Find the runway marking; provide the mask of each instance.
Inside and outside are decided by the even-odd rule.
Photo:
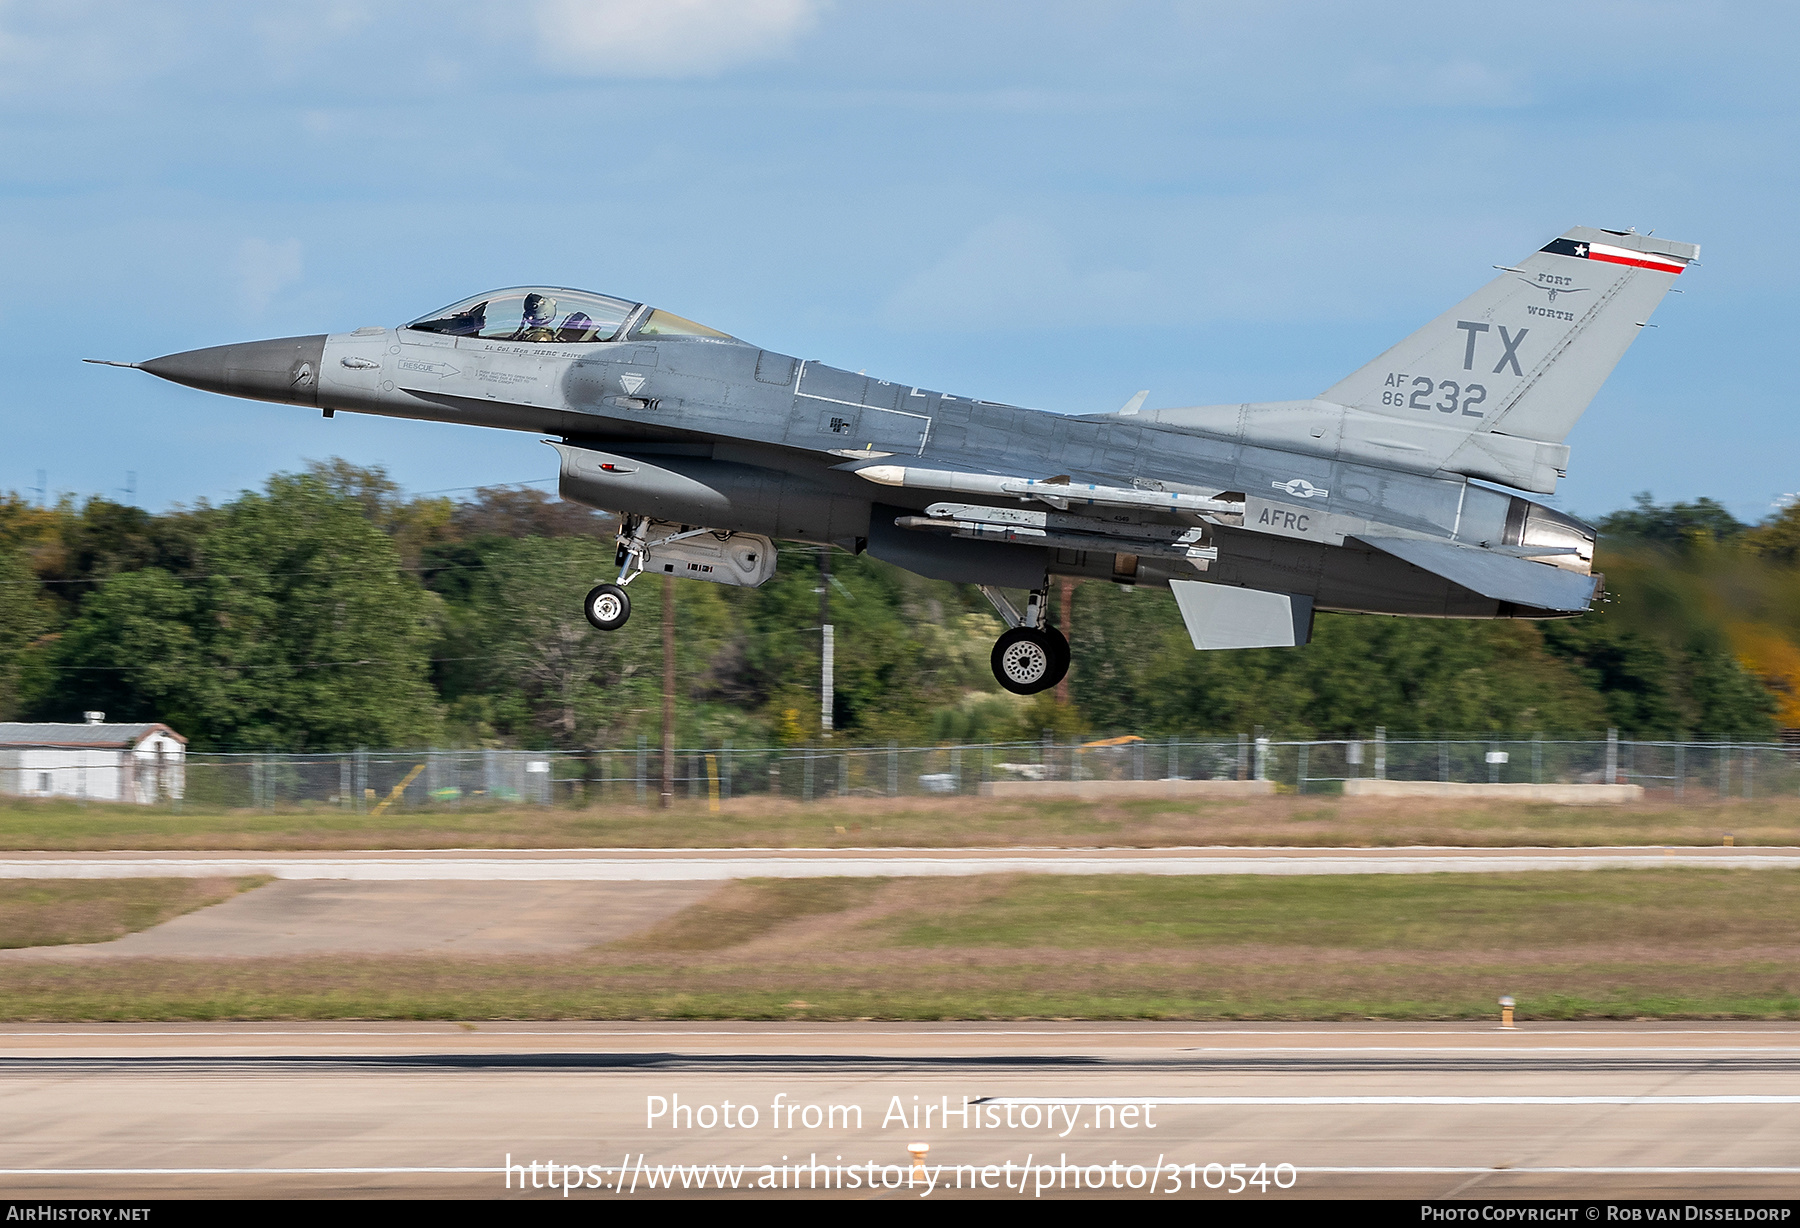
[[[1151,1096],[1069,1097],[992,1097],[973,1102],[1000,1105],[1063,1105],[1250,1106],[1303,1107],[1326,1106],[1516,1106],[1800,1104],[1800,1095],[1477,1095],[1291,1096],[1206,1096],[1184,1097]]]
[[[1297,1172],[1317,1174],[1382,1175],[1547,1174],[1594,1175],[1800,1175],[1800,1167],[1649,1166],[1634,1167],[1618,1166],[1557,1166],[1533,1167],[1446,1166],[1298,1166]]]
[[[146,1168],[22,1169],[0,1169],[0,1176],[97,1176],[280,1175],[410,1175],[498,1174],[505,1171],[504,1167],[346,1167],[324,1168]],[[614,1171],[610,1166],[601,1166],[603,1171]]]

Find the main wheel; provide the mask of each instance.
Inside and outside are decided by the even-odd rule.
[[[991,658],[994,675],[1004,688],[1016,694],[1035,694],[1056,686],[1066,674],[1070,663],[1070,652],[1066,639],[1056,630],[1018,627],[1003,634],[996,643]]]
[[[609,631],[622,627],[628,620],[631,610],[630,600],[624,589],[616,584],[605,583],[597,586],[588,593],[584,602],[584,612],[588,621],[597,629]]]

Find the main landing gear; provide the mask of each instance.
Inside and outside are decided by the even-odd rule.
[[[1022,616],[1000,591],[984,584],[980,589],[1011,628],[999,637],[991,655],[992,670],[1001,686],[1012,693],[1024,695],[1035,694],[1055,687],[1067,674],[1071,661],[1070,645],[1061,632],[1047,626],[1047,587],[1031,591],[1025,612]]]

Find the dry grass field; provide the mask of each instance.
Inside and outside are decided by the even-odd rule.
[[[1524,803],[1279,796],[1252,800],[1045,801],[1032,803],[978,799],[831,799],[808,804],[764,798],[732,800],[717,814],[685,798],[669,811],[641,807],[402,811],[371,818],[333,810],[237,811],[174,814],[131,806],[9,801],[0,804],[0,850],[308,850],[479,847],[489,848],[902,847],[1167,847],[1197,845],[1398,847],[1416,845],[1476,846],[1718,845],[1729,832],[1740,845],[1800,845],[1800,798],[1579,807]]]
[[[1477,875],[1279,877],[997,876],[950,879],[741,880],[650,930],[579,956],[549,959],[355,958],[112,961],[104,964],[0,963],[0,1016],[12,1020],[439,1018],[444,1019],[996,1019],[1442,1019],[1491,1017],[1503,992],[1519,999],[1521,1018],[1800,1018],[1800,874],[1784,871],[1677,869]]]
[[[263,878],[224,878],[184,879],[139,878],[54,880],[0,879],[0,949],[103,942],[155,926],[183,914],[224,901],[241,892],[270,880]]]

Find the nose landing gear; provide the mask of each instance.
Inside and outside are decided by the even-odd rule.
[[[631,607],[629,596],[621,586],[613,583],[603,583],[592,589],[584,599],[584,612],[588,621],[597,629],[608,631],[615,630],[625,625],[630,615]]]
[[[630,616],[631,603],[624,589],[648,569],[668,577],[689,579],[737,587],[759,587],[776,573],[777,551],[768,537],[747,533],[652,520],[642,515],[622,515],[615,558],[618,574],[612,583],[601,583],[589,591],[583,603],[585,616],[596,629],[611,631],[622,627]]]
[[[631,603],[625,587],[645,569],[644,557],[648,547],[647,537],[648,519],[642,516],[625,516],[617,536],[617,550],[615,560],[620,569],[616,582],[599,584],[588,592],[583,602],[583,612],[590,624],[598,630],[611,631],[623,627],[630,617]]]
[[[1071,661],[1070,645],[1061,632],[1047,626],[1047,586],[1031,591],[1025,614],[1021,616],[1004,595],[991,586],[979,586],[1010,629],[999,637],[991,654],[991,664],[995,677],[1003,688],[1015,694],[1030,695],[1054,688],[1067,674]]]

